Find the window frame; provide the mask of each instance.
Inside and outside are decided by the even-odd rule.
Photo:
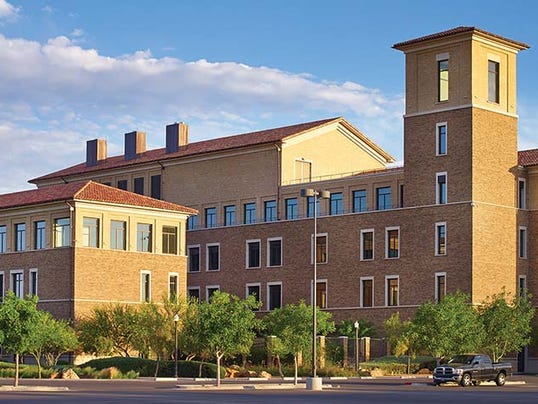
[[[344,214],[344,208],[343,203],[344,197],[343,192],[331,192],[330,194],[329,205],[329,215],[340,215]]]
[[[28,291],[30,295],[34,296],[38,296],[38,285],[39,283],[38,268],[31,268],[29,271],[29,280]]]
[[[448,176],[446,171],[444,172],[440,172],[436,173],[436,204],[439,205],[443,205],[448,203]],[[439,181],[440,177],[444,177],[444,182]]]
[[[128,235],[127,226],[127,222],[124,220],[119,220],[111,219],[109,223],[110,223],[110,238],[109,243],[110,249],[121,251],[127,251],[127,233]],[[118,234],[122,234],[123,246],[119,246],[118,239]],[[123,224],[121,229],[115,226],[121,224],[119,223]]]
[[[375,258],[375,230],[374,228],[371,228],[367,229],[361,229],[360,232],[360,261],[373,261]],[[368,234],[366,233],[371,233],[372,235],[372,257],[370,258],[365,258],[364,251],[364,234]]]
[[[298,211],[298,198],[294,197],[295,198],[286,198],[285,200],[286,212],[285,214],[286,220],[294,220],[298,219],[299,216]],[[290,203],[293,202],[295,203]]]
[[[208,243],[207,242],[205,252],[206,250],[206,272],[216,272],[220,271],[221,267],[220,266],[220,260],[221,256],[220,251],[220,243]],[[211,247],[217,247],[218,257],[217,264],[217,268],[215,269],[210,269],[210,251],[209,251]]]
[[[137,231],[136,239],[137,243],[136,244],[136,251],[138,252],[151,253],[153,250],[153,226],[151,223],[147,223],[137,222],[136,225],[136,233]],[[146,233],[146,231],[140,229],[140,226],[148,226],[146,230],[148,230],[147,232],[148,236],[144,236]],[[143,241],[147,238],[147,249],[144,249]]]
[[[7,252],[7,225],[0,225],[0,230],[4,230],[2,231],[0,231],[0,253],[2,253],[2,254]]]
[[[187,230],[196,230],[198,227],[198,215],[190,215],[187,219]]]
[[[526,275],[519,275],[518,278],[517,292],[519,297],[526,297],[527,293],[527,279]],[[523,282],[523,289],[522,286],[522,280]]]
[[[326,309],[329,307],[328,302],[328,280],[326,279],[318,279],[320,278],[316,279],[316,287],[315,291],[316,295],[316,305],[321,309]],[[325,300],[324,305],[320,305],[320,300],[318,297],[318,285],[323,285],[325,286],[324,291]],[[312,285],[313,281],[312,283],[311,281],[311,287]],[[323,290],[322,293],[323,295]]]
[[[436,123],[436,156],[444,156],[448,154],[448,126],[446,121],[442,122]],[[441,146],[443,143],[439,140],[441,140],[441,128],[444,128],[444,135],[443,133],[444,139],[444,150],[441,150]]]
[[[224,226],[234,226],[236,223],[236,206],[234,205],[227,205],[223,207],[224,213]]]
[[[201,264],[200,266],[201,260],[201,248],[200,244],[196,244],[194,245],[188,245],[187,248],[187,257],[188,261],[187,266],[187,272],[190,273],[199,273],[201,270]],[[197,264],[198,269],[196,270],[191,270],[191,266],[192,258],[190,252],[191,249],[198,249]]]
[[[525,226],[519,226],[518,231],[518,258],[523,259],[527,259],[528,249],[528,236],[527,227]]]
[[[447,254],[447,226],[446,222],[436,222],[435,225],[435,236],[434,255],[437,256],[446,256]],[[443,226],[444,228],[444,252],[441,252],[440,235],[439,231]]]
[[[152,280],[151,271],[147,270],[141,270],[140,273],[140,301],[143,302],[151,302],[152,296]],[[147,285],[148,285],[146,288],[146,276],[148,280]]]
[[[36,220],[38,221],[34,221],[34,250],[41,250],[46,248],[46,220]],[[42,226],[44,227],[39,227],[40,224],[44,225]]]
[[[315,238],[315,245],[314,242],[314,234],[311,234],[311,264],[315,263],[314,262],[314,259],[316,259],[316,264],[327,264],[328,262],[328,233],[326,232],[324,233],[317,233],[316,237]],[[317,260],[318,256],[318,239],[322,239],[324,238],[325,240],[325,250],[324,254],[325,256],[325,260],[323,261],[319,261]]]
[[[399,259],[400,257],[400,227],[398,226],[393,226],[389,227],[385,227],[385,259]],[[388,233],[396,231],[397,233],[397,247],[396,252],[397,252],[396,256],[391,257],[390,255],[390,251],[394,249],[390,249],[390,241],[391,243],[390,237]]]
[[[144,190],[145,186],[144,182],[144,177],[135,177],[133,180],[133,193],[135,193],[139,195],[144,195]]]
[[[178,226],[162,224],[161,229],[161,237],[162,241],[161,248],[161,253],[169,255],[179,255],[179,249],[178,245],[179,241],[179,234],[180,232]],[[174,229],[174,232],[170,232],[169,229]],[[171,245],[173,248],[172,250],[170,249]],[[165,231],[166,228],[169,231]]]
[[[6,282],[5,277],[5,273],[2,269],[2,271],[0,271],[0,303],[4,303],[5,293]]]
[[[275,200],[267,200],[265,201],[264,202],[264,222],[272,222],[277,221],[277,201]]]
[[[359,278],[360,283],[359,286],[360,290],[358,291],[360,292],[359,305],[361,308],[374,308],[375,306],[374,292],[375,288],[374,281],[374,277],[372,276],[365,276]],[[371,306],[365,305],[364,292],[364,282],[366,281],[370,281],[371,283]]]
[[[162,187],[161,185],[162,179],[160,174],[150,175],[150,196],[155,199],[159,199],[160,201],[162,194]]]
[[[526,179],[519,176],[518,181],[518,187],[517,191],[518,201],[518,209],[526,209],[527,204],[526,201],[526,196],[527,192],[526,185]],[[521,184],[523,184],[522,188]]]
[[[400,282],[399,275],[386,275],[385,278],[385,306],[388,307],[396,307],[400,306]],[[390,290],[389,281],[391,280],[397,280],[396,300],[396,304],[388,304],[392,301]]]
[[[54,244],[54,248],[71,247],[71,221],[70,217],[61,217],[53,219],[53,230],[54,238],[53,236]],[[65,221],[62,225],[61,221]]]
[[[179,291],[179,273],[177,272],[168,272],[168,296],[169,300],[173,300],[176,302],[178,301]],[[174,276],[176,280],[175,289],[176,289],[174,294],[170,293],[172,292],[171,287],[172,286],[171,279],[174,278]],[[172,298],[175,297],[174,299]]]
[[[216,207],[208,207],[204,209],[205,228],[213,228],[217,227],[217,211]]]
[[[258,283],[254,282],[255,283],[246,283],[245,286],[245,298],[247,298],[250,296],[249,292],[249,288],[253,287],[257,287],[258,289],[258,294],[256,297],[256,301],[263,304],[263,302],[261,294],[261,283],[257,282]],[[260,305],[258,308],[253,309],[253,311],[258,311],[264,306]]]
[[[267,294],[266,293],[267,305],[267,311],[271,311],[275,309],[280,308],[282,307],[283,295],[283,286],[282,281],[274,281],[270,282],[267,282],[266,288]],[[278,307],[275,307],[271,308],[271,296],[270,292],[271,286],[279,286],[280,288],[280,301]]]
[[[117,184],[116,188],[123,190],[129,191],[128,190],[128,180],[126,179],[120,179],[119,181],[118,179],[116,184]]]
[[[365,212],[368,210],[367,203],[367,195],[368,193],[366,189],[360,189],[356,190],[352,190],[352,199],[353,213],[356,213]],[[364,209],[361,209],[363,206],[362,202],[364,199]],[[362,195],[358,196],[359,193],[364,193],[364,195]],[[356,208],[358,207],[359,209]]]
[[[15,252],[19,252],[26,251],[26,225],[25,221],[20,223],[14,223],[13,227],[14,229],[14,235],[13,240],[14,250]]]
[[[488,102],[498,104],[500,104],[500,62],[495,60],[489,59],[488,57]],[[492,71],[491,67],[493,65],[494,69]],[[493,95],[492,92],[492,84],[493,86]]]
[[[248,269],[260,269],[261,267],[261,239],[249,239],[245,241],[245,268]],[[250,263],[250,245],[257,243],[258,245],[258,265],[256,266],[251,266]]]
[[[256,202],[248,202],[243,204],[243,223],[246,224],[253,224],[257,222],[257,215],[256,211],[257,205],[256,207]]]
[[[202,301],[200,299],[200,286],[189,286],[191,287],[187,287],[187,295],[188,299],[190,299],[194,298],[190,293],[192,291],[197,291],[197,295],[199,295],[195,298],[198,300],[198,302]]]
[[[438,83],[437,102],[445,102],[449,100],[449,59],[448,55],[438,55],[437,60],[437,77]],[[443,72],[447,71],[446,72],[446,78],[443,78]],[[446,69],[442,65],[446,63]],[[445,81],[446,83],[446,94],[445,91]]]
[[[389,184],[389,186],[384,186],[376,187],[376,210],[380,211],[381,210],[388,210],[392,209],[392,188]],[[390,192],[381,194],[381,191],[388,190]],[[382,199],[383,201],[383,205],[379,204]],[[388,208],[387,205],[387,194],[388,196]],[[381,199],[380,196],[384,196]]]
[[[100,218],[98,218],[87,216],[83,216],[82,225],[83,225],[82,236],[82,246],[92,248],[99,248],[100,246]],[[95,245],[92,245],[92,229],[95,229]],[[85,236],[85,229],[88,229],[88,242],[86,245],[84,240]],[[86,221],[88,219],[95,220],[95,224],[87,224]]]
[[[11,270],[9,271],[10,277],[10,286],[9,290],[13,292],[17,298],[24,298],[25,294],[24,295],[25,290],[24,285],[24,270],[22,269],[14,269],[16,270]],[[20,283],[19,281],[17,281],[18,285],[16,286],[20,286],[20,291],[19,288],[15,290],[15,280],[14,275],[21,275]]]
[[[435,275],[435,292],[434,298],[435,296],[435,300],[438,304],[446,295],[447,285],[447,276],[446,272],[436,272]],[[440,278],[444,278],[444,290],[442,291],[443,295],[441,297],[439,286],[439,279],[442,279]]]
[[[269,237],[271,238],[267,238],[266,248],[267,248],[267,259],[266,266],[269,268],[283,267],[283,238],[281,237]],[[270,265],[271,263],[272,252],[271,249],[271,242],[273,242],[274,241],[280,241],[280,255],[279,264],[277,265]]]

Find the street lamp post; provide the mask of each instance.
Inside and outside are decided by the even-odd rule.
[[[358,372],[359,368],[359,343],[358,339],[359,331],[359,326],[360,326],[358,321],[355,321],[354,325],[355,331],[355,371]]]
[[[323,190],[316,190],[308,188],[306,189],[301,189],[301,197],[313,197],[313,210],[314,232],[314,236],[312,245],[314,253],[313,256],[313,277],[311,293],[312,297],[312,377],[309,384],[307,379],[307,389],[314,390],[321,390],[321,380],[318,381],[317,374],[317,311],[317,300],[316,296],[317,290],[317,228],[317,202],[321,199],[326,199],[330,198],[330,192]]]
[[[176,380],[178,377],[178,335],[177,331],[179,318],[179,315],[176,313],[173,318],[174,322],[174,337],[175,341],[174,358],[174,376]]]

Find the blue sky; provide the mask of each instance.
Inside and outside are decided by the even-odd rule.
[[[394,43],[462,25],[475,26],[531,45],[531,49],[520,53],[518,62],[519,148],[538,148],[534,127],[538,125],[538,83],[535,72],[538,65],[538,30],[535,25],[538,9],[532,1],[456,0],[445,3],[417,0],[398,1],[234,0],[159,1],[135,0],[0,0],[0,144],[2,148],[0,193],[29,188],[28,179],[83,161],[85,157],[85,140],[101,137],[109,141],[109,155],[121,154],[123,146],[123,134],[135,130],[147,131],[148,147],[163,147],[166,124],[182,120],[190,125],[190,140],[194,141],[337,116],[343,116],[401,161],[404,100],[404,55],[391,48]]]

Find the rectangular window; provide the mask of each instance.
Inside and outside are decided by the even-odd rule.
[[[327,282],[325,281],[317,281],[316,286],[316,305],[321,308],[323,309],[327,308]]]
[[[367,194],[366,190],[355,190],[357,191],[353,191],[353,211],[354,213],[367,211]]]
[[[189,287],[187,291],[188,298],[191,299],[195,300],[199,302],[200,300],[200,288],[198,287]]]
[[[126,222],[124,221],[111,220],[110,229],[110,248],[118,250],[126,250]]]
[[[298,202],[297,198],[289,198],[285,200],[286,206],[286,220],[294,220],[298,218]]]
[[[521,209],[526,209],[526,180],[522,178],[519,178],[518,183],[518,208]]]
[[[386,229],[386,236],[385,240],[386,248],[386,258],[399,258],[399,227],[391,227]]]
[[[360,307],[373,307],[373,277],[364,277],[360,279]]]
[[[446,204],[447,202],[447,176],[446,172],[442,172],[444,173],[437,173],[436,176],[436,203],[439,204]]]
[[[169,275],[169,293],[168,298],[169,296],[170,301],[177,303],[177,299],[179,292],[179,277],[177,273],[172,273],[170,274]]]
[[[141,271],[141,288],[140,286],[141,294],[141,301],[144,302],[150,302],[151,300],[151,272],[147,271]]]
[[[264,204],[264,221],[267,222],[276,221],[277,219],[277,206],[276,201],[272,200],[270,201],[265,201]]]
[[[83,217],[83,225],[82,242],[83,246],[88,247],[92,247],[96,248],[99,247],[99,218]]]
[[[188,254],[188,271],[191,272],[199,272],[200,270],[200,246],[190,246],[187,248]]]
[[[526,280],[526,276],[522,275],[518,277],[518,295],[521,297],[525,297],[527,293]]]
[[[11,289],[17,298],[24,298],[24,274],[22,270],[18,271],[12,271],[10,272],[11,276],[11,285],[10,289]]]
[[[224,225],[227,226],[232,226],[236,224],[236,209],[235,205],[224,206]]]
[[[279,283],[267,283],[267,297],[268,301],[267,304],[268,310],[273,310],[282,307],[282,283],[278,282]]]
[[[251,284],[247,284],[246,287],[246,296],[247,298],[252,295],[255,296],[256,302],[261,302],[261,293],[260,295],[261,289],[261,285],[258,283],[255,283]],[[256,308],[253,310],[258,311],[259,309],[260,308]]]
[[[189,216],[187,220],[187,230],[194,230],[198,228],[198,216],[196,215],[191,215],[193,216]]]
[[[438,101],[442,102],[443,101],[447,101],[449,96],[449,78],[448,63],[448,59],[444,60],[440,60],[436,63],[438,63]]]
[[[177,255],[178,249],[178,228],[174,226],[162,226],[162,254],[172,254]]]
[[[384,279],[386,279],[386,306],[399,306],[399,277],[392,277],[388,276]]]
[[[256,222],[256,204],[254,203],[247,203],[245,204],[244,205],[244,224],[251,224]]]
[[[206,267],[207,271],[216,271],[220,270],[220,244],[207,244],[206,249]]]
[[[127,190],[128,186],[128,181],[126,180],[118,180],[117,183],[117,187],[118,189]]]
[[[436,126],[436,155],[440,156],[442,155],[446,155],[447,153],[447,126],[446,122],[442,123],[438,123]]]
[[[269,238],[267,241],[267,267],[277,267],[282,265],[282,238]]]
[[[7,249],[7,226],[3,225],[1,226],[0,227],[0,253],[6,253]]]
[[[208,302],[212,299],[211,298],[216,292],[220,291],[220,286],[218,285],[213,285],[209,286],[206,286],[206,299]]]
[[[307,198],[307,217],[314,217],[314,202],[316,202],[315,208],[316,210],[316,216],[319,217],[321,212],[321,210],[320,199],[316,199],[314,196],[310,196],[308,197]]]
[[[0,273],[0,303],[3,303],[5,294],[5,284],[4,273],[2,270]]]
[[[391,204],[391,187],[381,187],[376,189],[376,209],[379,210],[386,210],[391,209],[392,205]]]
[[[38,250],[40,249],[44,249],[46,246],[46,225],[45,221],[38,221],[34,222],[34,237],[35,235],[34,244],[34,249]]]
[[[260,268],[261,254],[261,240],[247,240],[246,245],[246,251],[247,249],[246,258],[246,267],[250,269],[251,268]]]
[[[446,224],[445,222],[435,223],[435,255],[446,255]]]
[[[338,215],[343,214],[343,195],[340,191],[340,193],[331,193],[330,196],[330,215]]]
[[[142,177],[137,177],[139,178],[134,178],[134,193],[142,195],[144,195],[144,178]]]
[[[29,273],[30,278],[29,283],[29,294],[33,296],[37,296],[38,294],[38,270],[36,269],[31,269]]]
[[[15,251],[24,251],[26,248],[26,227],[25,223],[18,223],[20,224],[15,224]]]
[[[374,229],[366,229],[361,231],[360,242],[361,249],[360,254],[360,261],[370,260],[374,260]]]
[[[143,223],[137,223],[137,251],[142,252],[152,252],[152,225]]]
[[[488,101],[496,103],[499,103],[499,63],[494,61],[488,60]]]
[[[157,199],[161,199],[161,175],[155,175],[151,176],[151,197]]]
[[[298,182],[311,182],[312,178],[311,174],[312,168],[312,163],[308,161],[302,160],[304,159],[299,159],[295,160],[295,177]]]
[[[400,186],[399,191],[400,189],[399,196],[399,200],[400,202],[399,207],[402,208],[404,207],[404,184],[400,184]]]
[[[217,226],[216,210],[215,206],[210,208],[206,208],[205,211],[205,220],[206,228],[212,228]]]
[[[328,238],[327,234],[318,234],[316,238],[316,247],[315,251],[316,255],[316,263],[327,263],[328,261],[328,249],[327,238]]]
[[[54,247],[66,247],[70,246],[70,218],[60,218],[54,220]]]
[[[437,302],[440,302],[446,295],[446,273],[436,273],[435,276],[436,281],[435,286],[435,298]]]
[[[520,225],[519,230],[519,258],[527,258],[527,228]]]

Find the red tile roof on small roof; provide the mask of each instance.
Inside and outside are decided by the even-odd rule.
[[[276,143],[291,135],[296,135],[311,129],[331,123],[343,119],[341,118],[332,118],[328,119],[248,133],[191,143],[186,146],[181,147],[179,151],[172,153],[166,153],[166,148],[162,148],[150,150],[143,153],[134,159],[126,160],[123,155],[111,157],[99,162],[97,165],[88,167],[85,162],[33,179],[29,181],[31,183],[73,175],[82,174],[104,170],[176,158],[196,155],[206,153],[264,144]]]
[[[538,165],[538,149],[531,149],[529,150],[518,151],[518,165],[524,167]]]
[[[137,194],[122,190],[92,181],[81,181],[66,184],[54,185],[37,189],[0,195],[0,209],[4,209],[62,201],[83,201],[98,202],[158,209],[173,211],[189,214],[197,214],[196,210],[191,208]]]
[[[495,34],[489,32],[475,27],[462,26],[440,32],[424,36],[406,41],[394,44],[392,48],[399,49],[411,45],[432,40],[448,37],[454,35],[471,32],[478,33],[483,35],[492,37],[504,42],[507,42],[520,49],[521,50],[529,48],[529,45]]]

